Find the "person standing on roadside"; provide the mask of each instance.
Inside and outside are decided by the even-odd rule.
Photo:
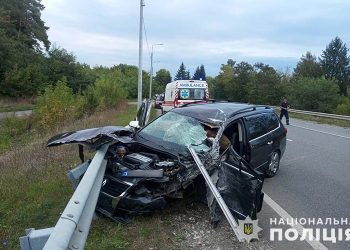
[[[283,101],[280,106],[280,120],[282,121],[283,116],[287,117],[286,118],[286,124],[289,125],[289,117],[288,110],[290,106],[287,100],[287,98],[284,98]]]

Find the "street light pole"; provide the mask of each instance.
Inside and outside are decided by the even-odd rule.
[[[139,36],[139,58],[138,77],[138,90],[137,105],[137,109],[139,109],[142,103],[142,48],[143,42],[142,44],[142,40],[143,16],[143,8],[145,5],[143,0],[140,0],[140,17]]]
[[[160,46],[164,44],[154,44],[152,45],[151,56],[151,63],[150,78],[150,85],[149,94],[149,98],[151,101],[152,93],[152,89],[153,73],[153,50],[154,46]]]

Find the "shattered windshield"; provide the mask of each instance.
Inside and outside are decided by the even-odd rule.
[[[172,149],[169,145],[174,144],[182,147],[186,147],[192,144],[201,144],[193,148],[198,152],[203,151],[208,151],[209,147],[202,142],[207,138],[206,133],[203,126],[199,121],[193,118],[172,112],[168,112],[151,123],[139,132],[139,136],[145,139],[150,140],[156,140],[156,143],[161,143],[165,147]]]

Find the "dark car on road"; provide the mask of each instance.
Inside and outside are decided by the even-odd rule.
[[[161,94],[157,96],[155,100],[155,109],[162,109],[162,106],[164,102],[164,94]]]
[[[198,193],[197,197],[201,197],[209,205],[211,222],[218,219],[219,213],[214,198],[202,176],[198,166],[194,160],[192,151],[195,151],[235,218],[244,219],[248,216],[255,220],[262,206],[263,200],[262,188],[265,175],[274,177],[279,167],[279,163],[286,147],[286,131],[278,118],[271,108],[262,106],[224,102],[217,102],[202,104],[190,104],[179,108],[175,108],[145,126],[149,111],[150,102],[144,102],[137,116],[137,121],[131,122],[129,127],[113,126],[76,131],[57,135],[49,140],[48,146],[54,146],[71,143],[79,143],[79,155],[84,159],[82,146],[94,149],[98,148],[102,145],[108,144],[108,150],[105,157],[108,161],[96,209],[99,213],[119,221],[126,221],[128,216],[132,215],[148,213],[164,208],[168,198],[181,198],[187,189]],[[215,132],[215,138],[208,138],[207,128]],[[221,141],[224,136],[227,142],[225,147],[221,147]]]

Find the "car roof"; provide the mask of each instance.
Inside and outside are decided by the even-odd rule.
[[[228,102],[217,102],[216,101],[209,103],[194,103],[185,105],[178,108],[173,109],[170,111],[180,114],[192,117],[208,124],[217,125],[222,122],[229,118],[234,117],[235,115],[248,113],[250,114],[255,113],[259,113],[263,110],[267,112],[271,112],[272,111],[271,107],[267,106],[256,105],[244,103]]]

